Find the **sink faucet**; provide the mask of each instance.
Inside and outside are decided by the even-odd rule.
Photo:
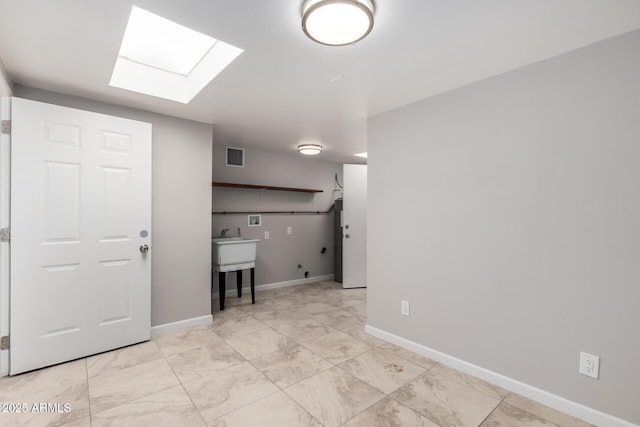
[[[222,230],[221,233],[221,237],[225,237],[226,233],[230,230],[227,228],[226,228]]]
[[[240,227],[237,227],[237,237],[241,237],[241,231]]]

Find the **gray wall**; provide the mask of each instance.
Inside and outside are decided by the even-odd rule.
[[[205,124],[100,102],[18,86],[14,86],[14,96],[152,123],[152,228],[153,232],[152,269],[152,317],[151,322],[153,326],[207,315],[211,313],[210,298],[211,219],[211,190],[212,126]]]
[[[640,423],[640,371],[638,364],[640,347],[640,30],[374,117],[369,119],[368,244],[368,321],[369,325],[634,423]],[[600,380],[593,380],[577,373],[580,350],[601,356]],[[411,301],[411,318],[400,316],[400,298]]]
[[[213,211],[327,211],[333,205],[335,184],[334,177],[337,172],[341,180],[342,168],[340,164],[302,156],[296,154],[286,155],[245,148],[245,168],[225,166],[225,144],[214,144],[213,169],[213,181],[287,187],[319,189],[324,192],[312,194],[277,191],[213,187]],[[333,274],[334,260],[333,211],[328,215],[310,215],[262,214],[262,227],[248,227],[247,215],[213,215],[213,236],[219,236],[222,229],[229,228],[231,235],[235,235],[237,226],[241,228],[242,236],[261,239],[257,246],[256,273],[256,285],[268,284],[303,279],[305,271],[309,271],[309,278]],[[286,232],[288,226],[292,227],[294,235],[288,236]],[[264,231],[270,231],[270,240],[264,240]],[[235,277],[229,276],[230,283],[235,283]],[[323,247],[327,248],[325,254],[320,254]],[[214,283],[217,291],[217,276]],[[297,268],[298,264],[303,265],[302,269]]]

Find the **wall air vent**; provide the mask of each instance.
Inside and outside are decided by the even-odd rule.
[[[236,167],[244,167],[244,149],[231,147],[226,147],[226,165]]]

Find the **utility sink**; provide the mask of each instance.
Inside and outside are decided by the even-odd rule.
[[[212,242],[217,243],[222,243],[234,241],[237,241],[246,240],[241,237],[221,237],[217,238],[213,238],[212,241]]]
[[[254,267],[256,256],[256,244],[260,239],[247,239],[240,237],[225,237],[223,238],[216,238],[212,239],[212,258],[215,270],[221,272],[232,271]]]

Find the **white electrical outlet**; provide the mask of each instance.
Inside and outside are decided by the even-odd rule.
[[[401,300],[401,314],[405,316],[409,316],[410,310],[409,306],[409,302],[404,300]]]
[[[264,239],[267,240],[270,238],[270,234],[269,231],[265,231],[264,234]]]
[[[291,235],[293,234],[292,229],[291,225],[290,227],[289,225],[287,228],[287,235]]]
[[[597,356],[582,352],[580,354],[580,358],[579,373],[593,378],[598,379],[599,375],[599,357]]]

